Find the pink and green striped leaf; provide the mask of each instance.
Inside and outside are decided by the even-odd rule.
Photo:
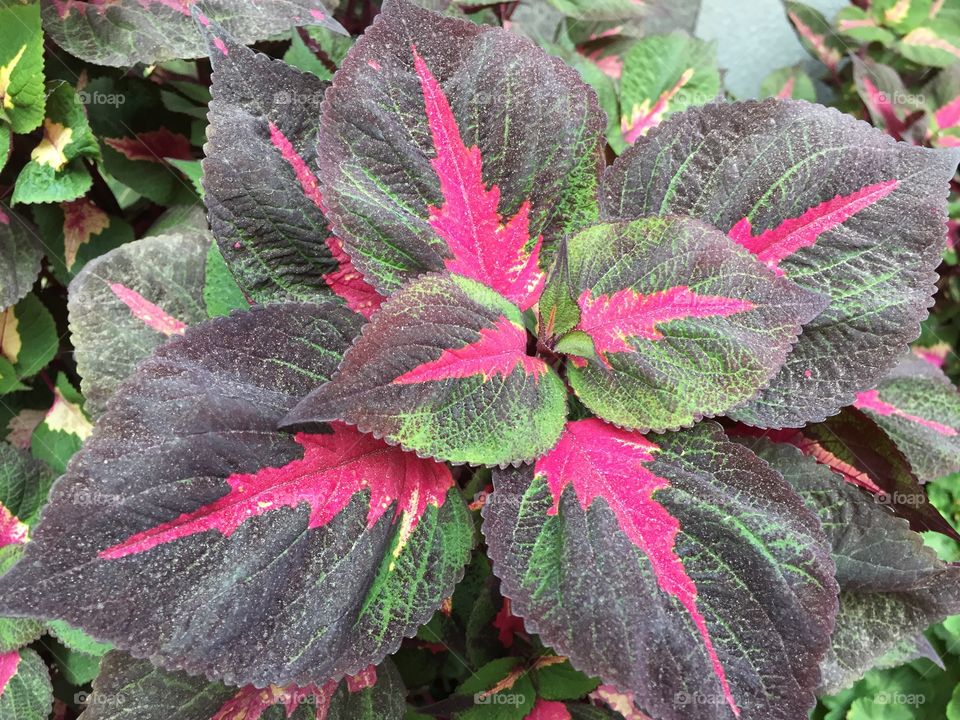
[[[275,427],[309,388],[330,378],[363,319],[337,304],[282,304],[262,306],[195,326],[159,348],[115,394],[92,435],[57,486],[20,564],[0,580],[1,611],[64,620],[136,656],[147,657],[166,669],[181,669],[234,684],[316,685],[379,661],[433,614],[461,576],[473,543],[472,520],[447,468],[386,445],[345,426],[321,427],[292,438]],[[84,594],[69,596],[55,589],[83,578]]]
[[[713,227],[689,218],[647,218],[642,220],[596,225],[573,237],[567,245],[568,277],[550,277],[578,293],[579,321],[571,328],[569,319],[552,332],[564,332],[554,347],[570,354],[566,373],[571,387],[590,410],[604,419],[624,427],[659,431],[688,426],[702,417],[720,415],[752,398],[779,371],[803,324],[815,317],[824,306],[824,300],[772,271]],[[549,334],[553,306],[540,304],[542,334]],[[549,285],[544,299],[557,296]],[[572,341],[581,341],[587,349],[575,346]]]
[[[290,427],[340,420],[420,454],[452,462],[494,466],[532,460],[554,445],[566,417],[566,390],[560,378],[543,359],[527,354],[528,336],[520,311],[492,290],[472,280],[455,275],[432,274],[409,284],[386,301],[348,352],[332,381],[315,389],[283,422]]]
[[[270,0],[239,4],[226,0],[66,0],[42,0],[43,27],[47,34],[63,49],[87,62],[112,66],[130,66],[140,63],[150,64],[165,60],[206,56],[205,44],[191,16],[193,8],[201,8],[211,19],[223,25],[244,44],[272,37],[294,26],[318,24],[343,32],[342,28],[333,20],[328,2],[321,0]]]
[[[620,95],[621,115],[620,121],[624,145],[631,145],[668,117],[691,106],[704,104],[715,100],[720,91],[721,81],[716,59],[716,51],[712,44],[691,37],[678,31],[669,35],[651,35],[637,41],[623,59]]]
[[[107,401],[116,389],[155,348],[185,331],[187,326],[202,322],[207,316],[203,295],[207,254],[211,240],[206,233],[184,232],[142,239],[122,246],[89,262],[70,284],[68,305],[71,334],[87,412],[95,418],[105,412]]]
[[[371,666],[345,679],[301,687],[272,685],[261,689],[253,686],[233,687],[181,672],[169,672],[156,668],[147,661],[134,659],[120,652],[113,652],[105,657],[100,674],[95,681],[85,714],[86,720],[126,720],[134,716],[140,720],[167,720],[174,717],[178,720],[266,720],[281,717],[291,720],[402,720],[405,709],[405,689],[397,671],[389,659],[379,666]]]
[[[754,437],[745,441],[746,445],[779,472],[801,496],[808,507],[818,515],[832,547],[832,554],[837,567],[836,579],[840,586],[840,608],[830,650],[821,665],[822,675],[821,692],[836,693],[853,683],[902,643],[910,643],[930,625],[960,611],[960,568],[943,563],[918,533],[912,531],[904,520],[891,514],[888,507],[793,447]]]
[[[797,344],[768,388],[733,414],[739,419],[763,427],[795,427],[827,417],[853,401],[857,393],[875,385],[919,332],[919,322],[926,316],[938,264],[944,247],[947,188],[960,154],[899,144],[881,132],[836,111],[798,101],[768,100],[696,107],[671,118],[646,140],[624,153],[606,173],[603,194],[604,214],[610,218],[688,214],[715,226],[802,287],[830,298],[829,306],[805,326]]]
[[[325,275],[338,271],[338,263],[323,239],[329,234],[316,172],[316,149],[320,109],[328,83],[240,45],[215,24],[206,26],[213,69],[212,94],[203,167],[203,183],[210,224],[224,258],[242,290],[254,301],[313,300],[331,295]]]
[[[875,388],[858,394],[854,405],[873,419],[890,437],[907,458],[921,482],[928,482],[960,470],[960,394],[944,372],[909,354]]]
[[[388,295],[408,280],[425,272],[449,270],[482,282],[525,310],[534,304],[543,281],[541,246],[597,217],[596,192],[601,164],[600,137],[605,124],[595,95],[575,71],[522,38],[502,30],[437,15],[404,0],[386,0],[382,14],[345,57],[324,102],[318,148],[322,189],[334,230],[357,270],[383,295]]]
[[[53,703],[53,693],[49,671],[43,659],[32,649],[25,648],[7,653],[0,653],[0,717],[14,719],[41,720],[50,716]]]
[[[0,575],[6,572],[20,557],[26,544],[30,539],[31,527],[35,524],[54,478],[53,473],[43,464],[31,458],[28,452],[4,442],[0,444]],[[0,653],[9,653],[39,638],[43,632],[43,625],[35,620],[3,616],[0,620]]]
[[[494,472],[494,493],[484,508],[484,533],[503,591],[528,628],[583,671],[635,694],[638,705],[662,720],[728,720],[736,717],[781,720],[803,716],[814,703],[813,691],[819,680],[818,664],[827,647],[836,609],[836,587],[829,547],[816,519],[781,477],[749,451],[728,441],[718,426],[707,421],[688,431],[648,436],[614,428],[594,418],[569,423],[556,447],[531,468]]]

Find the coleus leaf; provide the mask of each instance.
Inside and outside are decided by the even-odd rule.
[[[837,13],[835,25],[838,34],[852,39],[860,43],[876,42],[886,46],[892,45],[895,40],[894,34],[889,30],[882,27],[874,15],[858,7],[852,6],[845,6]]]
[[[669,35],[649,36],[640,39],[624,57],[620,96],[622,112],[621,127],[624,142],[629,146],[669,116],[688,107],[713,101],[720,91],[721,83],[716,58],[716,51],[712,44],[678,32]]]
[[[59,339],[54,320],[51,314],[35,294],[29,293],[15,305],[0,312],[0,359],[7,362],[7,372],[0,371],[0,393],[4,392],[4,385],[11,380],[18,381],[32,377],[42,370],[54,357],[59,347]]]
[[[873,419],[892,439],[907,458],[921,482],[931,481],[960,469],[960,395],[947,376],[937,368],[909,354],[880,383],[876,388],[859,393],[854,405]]]
[[[403,683],[389,659],[379,666],[369,666],[354,677],[304,687],[271,685],[262,689],[249,686],[238,688],[181,673],[165,672],[146,661],[133,659],[123,653],[113,652],[104,659],[101,673],[94,682],[92,695],[85,716],[87,720],[163,720],[174,717],[178,720],[268,720],[271,708],[284,711],[282,716],[296,720],[402,720],[405,708]]]
[[[862,411],[850,407],[821,423],[812,424],[801,430],[764,431],[738,426],[729,430],[733,437],[762,436],[776,442],[791,444],[840,475],[844,480],[874,495],[897,515],[908,520],[915,531],[933,530],[958,540],[960,536],[929,501],[924,490],[906,458],[883,429]]]
[[[960,34],[955,25],[946,21],[933,20],[926,24],[911,31],[897,42],[896,49],[907,59],[922,65],[945,68],[957,62],[960,57]]]
[[[484,533],[502,589],[528,627],[580,669],[636,693],[638,704],[663,720],[751,717],[773,720],[800,717],[813,705],[818,663],[827,646],[836,608],[836,586],[827,543],[816,519],[781,477],[753,454],[727,441],[719,427],[707,421],[688,431],[648,436],[607,426],[595,418],[569,423],[557,446],[530,468],[494,472],[494,495],[484,507]],[[701,698],[689,704],[678,702],[677,697]]]
[[[461,575],[473,543],[472,521],[446,467],[414,457],[341,425],[318,435],[288,436],[275,430],[278,420],[294,406],[304,390],[331,377],[361,318],[334,304],[285,304],[258,307],[199,325],[157,349],[115,395],[95,431],[57,486],[23,561],[3,579],[2,604],[13,611],[66,620],[136,656],[149,658],[166,668],[206,674],[233,684],[316,684],[377,662],[437,609]],[[47,586],[55,578],[58,585],[83,576],[84,593],[71,599]],[[113,500],[90,507],[74,500],[80,489]],[[90,614],[90,601],[103,609]]]
[[[696,107],[669,119],[645,140],[624,153],[606,173],[603,192],[605,216],[612,218],[660,214],[688,214],[714,225],[801,286],[831,298],[830,306],[804,328],[799,341],[770,387],[732,415],[746,422],[767,427],[797,426],[827,417],[854,400],[856,393],[875,384],[919,331],[918,325],[930,303],[931,285],[944,245],[946,187],[956,168],[958,155],[895,143],[885,134],[836,111],[797,101],[768,100]]]
[[[788,0],[784,4],[788,17],[794,28],[801,43],[807,51],[833,72],[836,71],[846,49],[841,39],[836,36],[830,24],[819,10],[807,4]]]
[[[42,0],[44,29],[58,45],[83,60],[100,65],[123,66],[181,58],[194,58],[206,55],[205,45],[191,17],[192,6],[201,7],[206,16],[219,23],[244,44],[270,37],[297,25],[319,24],[343,31],[331,15],[326,3],[319,0],[268,0],[240,5],[224,0],[137,0]]]
[[[816,92],[812,79],[801,64],[776,70],[771,73],[762,81],[760,89],[760,97],[772,97],[780,99],[795,99],[816,102]]]
[[[560,267],[550,279],[578,292],[579,321],[569,328],[574,312],[561,308],[559,318],[549,300],[559,295],[549,286],[540,304],[541,336],[562,335],[555,348],[572,354],[567,381],[587,407],[602,418],[621,426],[659,431],[688,426],[702,417],[721,414],[751,398],[776,374],[795,341],[801,325],[818,315],[826,301],[772,272],[716,229],[691,218],[655,218],[596,225],[572,238],[567,245],[567,269]],[[571,339],[584,342],[590,354],[578,358],[584,349],[571,345]]]
[[[260,303],[280,299],[313,299],[330,294],[323,275],[337,271],[337,263],[322,239],[328,232],[314,166],[320,109],[327,83],[242,46],[213,24],[208,26],[211,60],[214,68],[203,182],[211,227],[226,261],[243,292]]]
[[[203,295],[206,256],[211,241],[205,234],[186,232],[142,239],[122,246],[90,262],[70,284],[68,305],[71,335],[87,411],[95,418],[105,412],[107,401],[122,381],[132,374],[138,363],[172,336],[182,334],[187,326],[202,322],[207,316]]]
[[[108,214],[89,198],[84,196],[71,201],[34,205],[31,209],[45,247],[48,266],[55,278],[65,285],[69,284],[87,262],[128,242],[132,242],[135,237],[134,228],[122,218]]]
[[[826,467],[792,447],[754,438],[746,444],[783,475],[820,519],[831,545],[837,569],[836,578],[841,588],[839,612],[830,650],[823,662],[822,692],[835,693],[850,685],[901,644],[911,640],[928,626],[960,610],[960,568],[950,566],[939,560],[933,550],[924,547],[922,536],[910,530],[907,522],[890,514],[889,509],[861,490],[845,482]]]
[[[71,384],[65,373],[59,373],[53,391],[53,401],[42,420],[33,431],[30,440],[30,448],[34,457],[46,463],[59,475],[65,472],[68,462],[92,433],[93,425],[83,409],[83,397]]]
[[[40,272],[43,251],[34,232],[19,215],[0,205],[0,308],[6,308],[18,302],[29,292]]]
[[[575,71],[522,38],[503,31],[433,14],[403,0],[387,0],[382,13],[347,55],[325,99],[318,149],[322,189],[334,230],[357,270],[385,296],[416,275],[447,269],[477,279],[525,309],[534,303],[543,276],[538,260],[540,245],[596,217],[596,190],[601,159],[599,139],[605,124],[595,96]]]
[[[495,292],[470,279],[454,275],[432,274],[410,283],[387,300],[346,355],[334,379],[311,392],[283,422],[289,427],[339,419],[420,454],[457,463],[503,465],[531,460],[552,447],[562,429],[566,414],[566,390],[560,378],[542,359],[527,354],[528,335],[520,311]]]
[[[23,168],[17,178],[11,199],[12,203],[41,203],[71,201],[81,196],[91,187],[92,179],[84,163],[83,158],[95,158],[99,156],[99,145],[91,130],[83,107],[73,87],[62,81],[49,83],[42,137],[31,153],[30,160]]]
[[[47,666],[41,657],[33,649],[22,649],[0,654],[0,717],[13,719],[40,720],[49,716],[53,702],[53,691]]]
[[[0,444],[0,575],[19,559],[25,544],[29,541],[30,527],[34,524],[54,478],[48,468],[31,458],[27,452],[4,442]],[[35,620],[0,617],[0,653],[14,651],[40,637],[43,631],[43,625]]]
[[[15,133],[29,133],[40,125],[44,117],[45,98],[43,70],[44,66],[43,34],[41,27],[39,5],[35,3],[25,4],[5,3],[0,9],[0,82],[0,121],[5,121]],[[0,170],[4,164],[0,161]]]

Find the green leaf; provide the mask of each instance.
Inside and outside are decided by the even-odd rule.
[[[113,648],[112,644],[97,641],[78,628],[74,627],[63,621],[56,620],[46,623],[50,633],[55,637],[65,646],[75,651],[89,656],[100,657],[104,655]]]
[[[816,91],[811,78],[803,69],[801,65],[782,68],[771,73],[761,82],[760,97],[770,97],[805,100],[812,102],[816,102]]]
[[[891,46],[896,40],[895,34],[880,26],[873,13],[869,14],[863,9],[853,6],[848,6],[841,9],[836,18],[836,25],[838,33],[859,43],[865,43],[877,42],[884,46]]]
[[[43,121],[43,137],[32,152],[30,161],[21,171],[17,179],[11,200],[12,204],[55,202],[74,200],[84,194],[92,186],[92,179],[82,159],[99,157],[99,145],[91,130],[82,105],[73,87],[63,81],[49,82],[45,117]]]
[[[225,262],[218,245],[214,243],[210,246],[206,259],[206,273],[203,291],[203,295],[209,317],[224,316],[228,315],[235,309],[249,309],[249,304],[242,291],[237,284]]]
[[[52,315],[33,293],[27,295],[14,306],[8,308],[0,314],[0,354],[12,365],[17,377],[23,379],[31,377],[40,371],[53,359],[59,347],[59,339]]]
[[[32,210],[46,248],[50,270],[61,283],[67,286],[80,270],[91,260],[134,239],[134,228],[121,218],[109,215],[85,196],[75,200],[56,204],[45,204],[35,205]]]
[[[624,65],[621,81],[621,126],[626,144],[632,144],[669,116],[691,106],[704,104],[715,100],[721,89],[720,75],[717,67],[716,50],[713,44],[690,37],[680,32],[668,35],[643,37],[623,58]]]
[[[30,133],[43,122],[45,106],[43,42],[39,2],[25,3],[6,2],[0,5],[0,120],[5,120],[16,134]],[[9,139],[0,134],[0,145],[8,146]],[[0,169],[4,165],[5,150],[0,152]]]
[[[897,44],[897,50],[906,58],[922,65],[937,67],[947,67],[960,60],[960,31],[952,25],[934,20],[913,30],[901,39]]]
[[[338,34],[326,28],[315,26],[311,26],[303,29],[308,35],[310,46],[306,44],[300,32],[293,31],[291,45],[283,57],[284,62],[306,72],[310,72],[322,80],[330,81],[336,68],[338,68],[355,41],[350,37]]]
[[[430,274],[410,283],[387,300],[346,355],[334,379],[310,393],[284,421],[287,427],[338,419],[423,455],[459,463],[493,466],[531,460],[551,448],[561,432],[566,414],[566,391],[560,377],[541,359],[526,355],[527,337],[521,312],[495,292],[474,281],[455,275]]]

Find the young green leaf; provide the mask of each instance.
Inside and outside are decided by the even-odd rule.
[[[620,426],[660,431],[688,426],[702,417],[722,414],[754,396],[778,372],[804,323],[816,317],[825,305],[824,299],[776,275],[716,229],[693,219],[676,217],[594,225],[568,242],[569,286],[578,289],[579,320],[573,332],[561,338],[555,349],[571,354],[567,378],[580,399],[599,416]],[[592,340],[593,357],[579,354],[571,342]]]

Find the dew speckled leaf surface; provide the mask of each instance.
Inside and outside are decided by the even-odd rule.
[[[4,206],[0,206],[0,309],[14,305],[29,292],[40,272],[43,253],[40,243],[24,220]]]
[[[357,268],[384,295],[423,272],[450,269],[487,283],[521,306],[538,282],[539,237],[545,243],[597,216],[596,192],[601,162],[599,140],[605,123],[594,94],[575,71],[522,38],[504,31],[434,14],[403,0],[388,0],[381,15],[347,55],[325,99],[318,147],[322,188],[334,229]]]
[[[113,66],[128,66],[140,63],[149,64],[164,60],[201,57],[206,54],[205,44],[191,16],[191,8],[196,5],[211,19],[221,24],[242,43],[249,43],[275,35],[297,25],[320,24],[338,28],[326,4],[320,0],[259,0],[255,2],[234,2],[229,0],[125,0],[41,0],[44,30],[60,47],[90,63]]]
[[[586,334],[593,343],[593,358],[570,358],[567,380],[580,398],[596,415],[621,426],[658,431],[688,426],[703,416],[718,415],[754,396],[776,374],[796,339],[801,325],[816,316],[824,306],[824,299],[775,274],[717,230],[691,218],[652,218],[593,226],[568,241],[568,276],[555,278],[578,294],[579,321],[572,331]],[[541,300],[541,327],[549,326],[551,309]],[[553,296],[549,284],[544,299]]]
[[[624,154],[606,173],[602,201],[606,218],[628,218],[654,214],[687,214],[714,225],[804,288],[829,296],[832,304],[804,329],[800,340],[771,386],[735,414],[740,420],[764,427],[802,426],[805,422],[823,419],[853,401],[855,394],[874,385],[919,331],[919,323],[926,315],[945,239],[945,200],[958,158],[957,154],[898,144],[880,131],[839,112],[799,101],[769,100],[704,106],[674,116]]]
[[[208,131],[203,164],[203,182],[210,223],[221,251],[235,278],[249,297],[260,302],[292,299],[313,300],[330,294],[323,276],[338,267],[324,240],[328,234],[316,173],[316,147],[320,108],[328,83],[238,44],[213,23],[208,28],[213,69]]]
[[[804,716],[813,704],[820,658],[826,649],[836,610],[836,587],[828,545],[816,519],[784,480],[751,452],[728,441],[716,424],[705,421],[692,430],[643,436],[590,419],[570,423],[556,448],[530,468],[494,472],[494,493],[485,506],[483,530],[503,591],[527,626],[581,670],[636,694],[637,704],[662,720],[730,720],[737,710],[743,720],[785,720]]]
[[[208,234],[195,232],[163,235],[128,243],[88,263],[70,284],[68,305],[71,335],[87,411],[94,419],[105,411],[107,401],[119,385],[154,349],[185,329],[206,319],[203,297],[204,272],[210,240]]]
[[[495,292],[474,281],[454,275],[432,274],[414,281],[388,299],[347,353],[333,381],[314,390],[284,421],[289,427],[338,419],[422,454],[457,463],[500,465],[530,460],[550,449],[560,434],[566,415],[566,391],[560,378],[542,359],[527,355],[528,336],[520,311]]]
[[[311,684],[358,670],[382,658],[433,613],[461,575],[472,545],[472,522],[447,469],[341,427],[294,438],[274,428],[309,388],[330,378],[363,319],[334,303],[261,306],[196,326],[158,349],[118,391],[94,432],[56,487],[22,562],[0,581],[3,610],[62,619],[136,656],[149,657],[166,668],[217,677],[231,684]]]

